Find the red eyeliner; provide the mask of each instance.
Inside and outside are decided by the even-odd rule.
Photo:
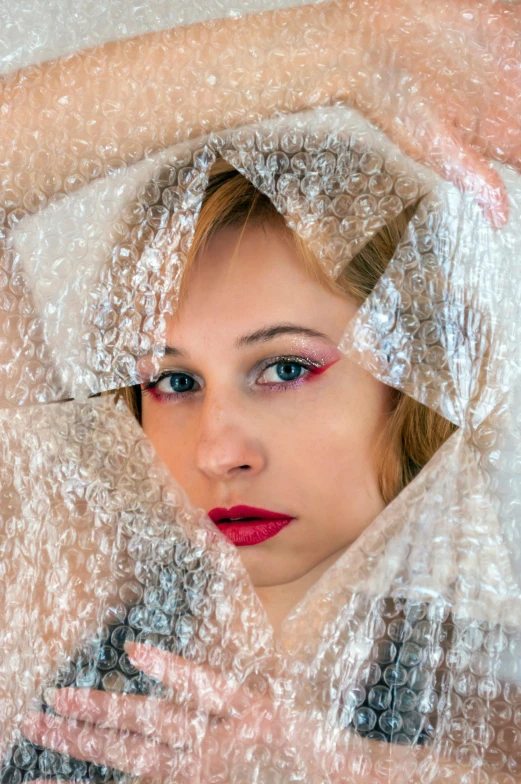
[[[342,358],[340,357],[320,367],[310,366],[306,368],[308,371],[305,375],[293,380],[285,382],[284,384],[274,383],[263,385],[274,391],[278,391],[282,392],[289,389],[298,387],[306,383],[308,383],[314,380]]]
[[[149,387],[145,386],[143,390],[152,395],[153,398],[158,402],[163,402],[168,399],[169,396],[167,394],[159,392],[156,387],[152,386]]]
[[[313,368],[311,372],[312,372],[313,376],[317,376],[323,374],[326,370],[337,362],[342,358],[338,356],[338,358],[321,367],[315,368]]]
[[[272,383],[259,385],[275,391],[282,391],[297,387],[321,375],[343,357],[341,356],[321,366],[310,365],[306,367],[300,360],[305,361],[304,357],[294,358],[294,363],[299,364],[308,371],[305,375],[293,380],[282,383]],[[151,394],[155,401],[160,403],[171,401],[176,395],[176,393],[165,393],[158,391],[157,387],[151,384],[150,386],[145,385],[142,389],[147,393]],[[273,363],[267,366],[268,367],[286,360],[282,359],[277,363]],[[292,360],[288,358],[287,362],[291,364]],[[158,384],[161,379],[154,383]],[[182,396],[184,393],[177,393]]]

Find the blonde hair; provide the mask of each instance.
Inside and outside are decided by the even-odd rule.
[[[288,227],[284,218],[276,209],[271,200],[228,163],[220,157],[213,166],[180,284],[179,303],[187,296],[188,274],[198,254],[202,253],[217,230],[226,226],[241,228],[241,236],[247,225],[266,226],[279,229],[292,241],[309,275],[333,292],[349,298],[357,304],[363,303],[383,273],[418,205],[409,207],[382,228],[354,257],[335,280],[331,279],[303,239]],[[380,491],[385,504],[389,503],[419,472],[444,442],[458,428],[437,413],[397,390],[389,388],[392,408],[386,424],[375,446]],[[136,416],[140,420],[140,387],[132,387],[117,391],[122,396]]]

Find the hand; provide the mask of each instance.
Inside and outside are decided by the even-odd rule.
[[[203,781],[209,781],[213,775],[222,775],[227,762],[231,762],[234,754],[243,762],[249,749],[260,743],[263,748],[284,737],[284,720],[267,693],[253,694],[251,684],[236,687],[206,665],[194,665],[178,656],[148,645],[132,643],[125,646],[133,666],[175,690],[176,700],[104,692],[94,689],[65,688],[53,690],[52,706],[61,716],[39,713],[30,714],[23,728],[27,739],[53,750],[155,781],[194,782],[196,769],[203,764]],[[314,729],[304,717],[296,721],[292,712],[292,726],[299,753],[312,770],[315,764],[311,757],[312,745],[303,741]],[[192,751],[198,736],[203,739],[200,746]],[[309,761],[305,756],[309,748]],[[266,684],[265,678],[258,681]]]
[[[60,716],[32,713],[23,725],[28,739],[50,749],[136,776],[148,784],[170,781],[176,784],[193,784],[215,780],[224,784],[236,764],[243,766],[250,761],[262,779],[262,755],[271,763],[275,747],[279,752],[279,760],[306,773],[306,782],[341,784],[352,777],[362,784],[388,784],[389,780],[419,784],[422,780],[422,760],[443,768],[446,784],[459,784],[465,774],[472,772],[472,766],[458,765],[437,752],[431,760],[431,749],[421,746],[408,746],[365,739],[341,729],[333,751],[318,758],[313,736],[325,728],[291,706],[287,711],[277,709],[266,689],[252,690],[252,683],[236,686],[206,665],[195,665],[175,655],[149,645],[126,643],[125,648],[134,666],[174,690],[176,700],[103,692],[97,689],[58,688],[50,701]],[[32,784],[59,784],[43,780]],[[266,685],[266,680],[260,676],[257,683]]]
[[[508,219],[508,196],[501,178],[490,166],[490,161],[500,161],[521,170],[521,7],[499,2],[452,0],[434,4],[428,0],[362,0],[358,18],[351,20],[345,1],[340,1],[332,48],[339,52],[343,41],[353,35],[349,23],[359,22],[357,37],[341,63],[340,74],[345,84],[346,97],[363,113],[383,130],[407,154],[431,168],[443,177],[475,195],[489,220],[498,228]],[[355,60],[357,67],[352,68],[353,54],[365,50],[363,61]]]

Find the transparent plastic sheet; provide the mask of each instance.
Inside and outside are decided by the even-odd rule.
[[[15,317],[13,327],[20,341],[4,340],[5,350],[13,353],[3,390],[7,404],[20,405],[100,392],[141,382],[153,368],[150,357],[163,355],[165,317],[175,309],[176,291],[212,164],[219,154],[271,198],[292,228],[307,241],[332,279],[385,223],[426,192],[431,174],[426,170],[413,172],[411,163],[354,111],[345,109],[317,112],[219,134],[174,147],[87,186],[40,213],[24,219],[12,229],[12,252],[20,259],[31,286],[32,301],[26,317]],[[35,355],[28,373],[26,352]]]
[[[475,199],[414,161],[353,108],[322,108],[241,122],[216,106],[211,131],[147,149],[145,159],[132,149],[124,162],[113,150],[102,163],[85,158],[62,184],[46,186],[65,197],[47,199],[44,187],[30,189],[21,167],[14,192],[4,187],[5,230],[2,253],[1,442],[2,455],[0,730],[3,781],[13,784],[38,778],[106,781],[134,776],[190,782],[456,781],[507,784],[521,780],[521,610],[519,512],[519,319],[520,181],[513,169],[497,165],[510,197],[510,222],[498,231],[492,227]],[[415,479],[380,514],[285,618],[278,640],[236,551],[168,473],[123,401],[87,396],[152,378],[164,350],[165,318],[175,312],[178,287],[211,167],[219,153],[267,195],[334,278],[386,221],[422,199],[381,280],[346,328],[341,350],[385,383],[436,410],[459,428]],[[21,727],[26,712],[51,684],[146,696],[138,717],[141,730],[161,727],[168,755],[140,739],[107,748],[101,739],[79,738],[81,754],[62,754],[24,741]],[[194,672],[170,684],[133,665],[122,645],[129,640],[147,642],[194,664]],[[320,57],[321,47],[312,19],[307,30],[309,53]],[[186,744],[168,726],[174,707]],[[508,33],[498,29],[495,41],[510,56]],[[24,89],[7,96],[13,108],[23,103]],[[42,107],[41,137],[54,117]],[[225,63],[231,45],[221,40],[215,45]],[[83,129],[76,115],[72,126],[80,142]],[[92,63],[91,79],[101,77]]]

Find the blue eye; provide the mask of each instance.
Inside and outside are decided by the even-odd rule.
[[[306,369],[304,365],[300,363],[292,361],[283,360],[266,367],[262,375],[265,378],[267,383],[271,383],[279,381],[293,381],[300,377]],[[266,378],[271,372],[271,378]]]
[[[195,382],[193,378],[183,373],[169,373],[154,384],[155,389],[160,393],[164,394],[177,393],[182,393],[190,391],[193,389]]]
[[[279,357],[276,361],[272,361],[268,364],[264,364],[264,368],[256,373],[256,383],[260,386],[283,389],[290,388],[302,378],[318,371],[320,364],[307,360],[302,360],[291,357]],[[189,397],[190,393],[198,391],[200,387],[198,382],[190,375],[182,372],[166,371],[157,380],[145,386],[144,391],[149,393],[158,400],[173,400]]]

